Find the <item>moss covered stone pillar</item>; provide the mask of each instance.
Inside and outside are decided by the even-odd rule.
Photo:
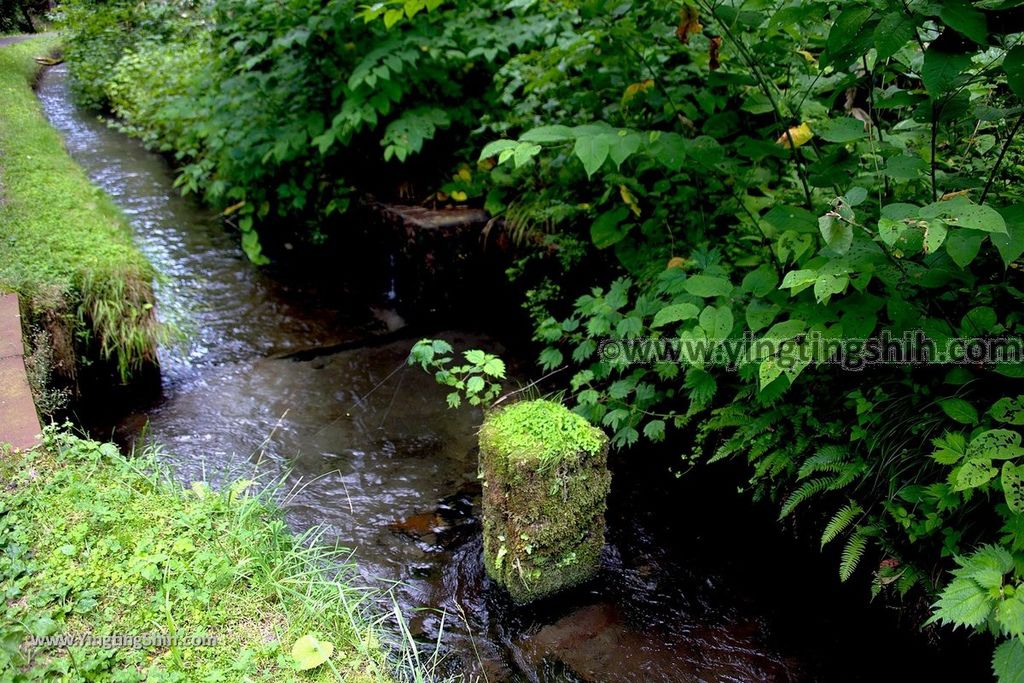
[[[598,571],[604,539],[606,498],[610,487],[610,473],[607,467],[608,440],[604,433],[558,403],[542,400],[520,402],[489,413],[480,432],[480,457],[483,480],[483,532],[485,568],[489,576],[508,591],[516,603],[524,604],[586,581]]]

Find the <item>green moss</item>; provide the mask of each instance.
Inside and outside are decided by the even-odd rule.
[[[534,461],[541,466],[546,466],[568,457],[574,457],[581,453],[595,454],[605,446],[604,434],[580,416],[556,402],[545,400],[534,400],[516,403],[495,413],[487,422],[481,434],[482,441],[486,440],[490,448],[510,459],[525,461]]]
[[[0,621],[0,671],[20,671],[18,680],[64,680],[57,671],[76,680],[159,681],[390,681],[393,669],[382,647],[375,610],[377,594],[352,584],[359,578],[345,551],[317,547],[314,535],[299,539],[291,534],[269,495],[255,493],[249,482],[241,481],[219,492],[199,483],[183,489],[158,468],[149,454],[126,459],[113,445],[84,440],[50,429],[43,449],[25,454],[0,454],[0,592],[5,598],[6,619]],[[216,636],[217,645],[108,649],[80,645],[66,649],[27,642],[30,636],[97,634]],[[332,662],[340,678],[326,665],[301,676],[292,669],[291,645],[306,633],[335,644]]]
[[[603,432],[560,405],[546,400],[519,403],[489,415],[480,432],[481,469],[484,481],[483,508],[484,562],[488,575],[507,590],[514,601],[521,604],[534,601],[588,580],[599,570],[601,549],[604,543],[604,514],[611,477],[606,465],[608,441]]]
[[[125,221],[111,200],[92,184],[67,153],[59,135],[47,122],[32,88],[39,67],[32,58],[52,51],[58,43],[52,38],[40,38],[0,48],[0,182],[0,289],[18,292],[29,307],[30,318],[66,326],[50,336],[70,340],[92,340],[82,347],[115,364],[123,379],[154,360],[160,333],[153,314],[152,268],[133,243]]]

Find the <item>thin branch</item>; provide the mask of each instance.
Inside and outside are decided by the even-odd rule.
[[[979,203],[984,203],[996,177],[998,171],[1010,146],[1021,127],[1024,122],[1024,114],[1021,114],[1008,136],[1001,149],[998,157],[991,171],[979,201]]]

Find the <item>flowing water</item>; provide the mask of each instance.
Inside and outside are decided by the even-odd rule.
[[[475,410],[447,410],[442,392],[423,371],[403,368],[412,339],[375,338],[379,322],[368,306],[305,277],[252,268],[216,215],[177,194],[166,160],[71,105],[64,66],[44,74],[38,92],[47,116],[64,136],[70,153],[126,213],[138,244],[159,271],[160,314],[186,329],[189,343],[162,351],[161,397],[115,417],[101,435],[129,442],[143,435],[164,445],[164,456],[184,482],[250,474],[255,467],[269,477],[286,476],[296,492],[287,499],[288,522],[298,529],[322,524],[327,537],[352,548],[366,582],[402,581],[395,593],[415,635],[426,643],[440,635],[450,669],[497,681],[717,681],[892,680],[901,674],[944,680],[959,666],[899,632],[885,615],[860,607],[864,594],[840,591],[833,579],[835,557],[817,558],[778,535],[768,508],[751,508],[726,482],[675,480],[666,470],[678,458],[634,453],[627,469],[618,461],[609,511],[609,539],[600,576],[590,585],[537,607],[516,610],[483,575],[474,431],[481,417]],[[458,347],[502,348],[479,330],[466,329],[440,333]],[[356,341],[341,352],[288,353]]]

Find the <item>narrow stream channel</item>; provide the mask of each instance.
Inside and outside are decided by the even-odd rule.
[[[666,473],[671,461],[655,454],[627,470],[618,465],[609,513],[609,540],[600,577],[591,586],[532,609],[514,609],[483,575],[478,517],[479,503],[474,430],[481,417],[475,410],[448,411],[441,391],[424,372],[402,367],[412,340],[363,347],[304,360],[281,358],[284,352],[370,337],[376,324],[368,306],[250,265],[213,213],[178,195],[166,161],[72,105],[63,65],[46,71],[38,89],[46,114],[64,136],[70,153],[126,212],[139,245],[159,271],[158,296],[161,313],[187,330],[189,343],[162,351],[162,396],[121,416],[96,435],[129,442],[146,437],[164,445],[163,456],[183,482],[251,474],[255,466],[268,478],[286,476],[296,492],[286,500],[289,523],[299,529],[323,524],[327,538],[351,547],[366,582],[402,581],[395,594],[414,631],[426,644],[436,638],[445,612],[441,641],[451,670],[494,681],[635,681],[958,680],[981,680],[985,665],[957,650],[942,656],[895,627],[888,615],[862,606],[867,588],[838,589],[833,558],[812,556],[777,532],[770,508],[753,508],[726,483],[677,481]],[[452,330],[442,334],[460,347],[501,345],[477,331]]]

